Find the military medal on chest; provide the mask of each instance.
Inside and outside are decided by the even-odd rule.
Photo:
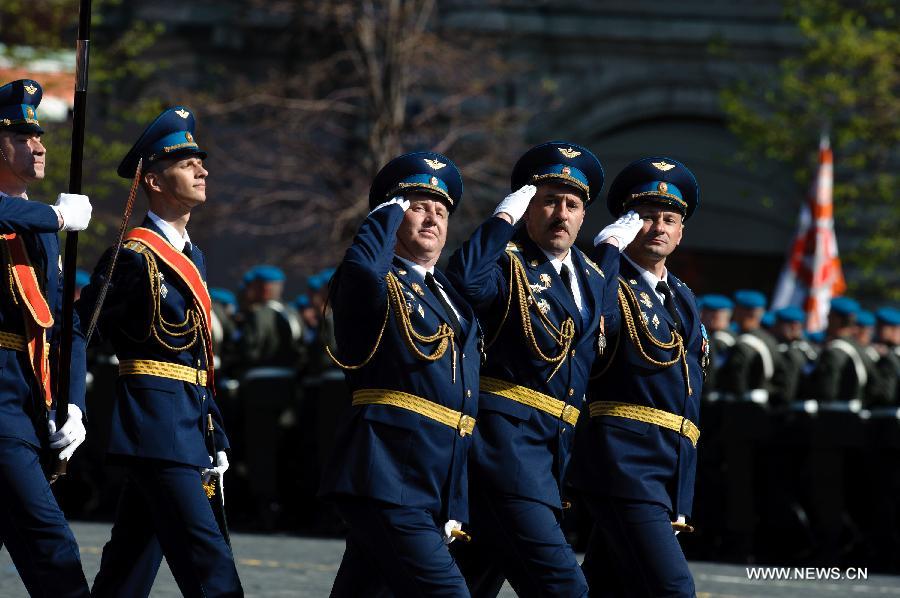
[[[158,274],[160,288],[159,293],[164,300],[167,296],[168,292],[165,282],[164,274],[160,271]]]
[[[550,276],[546,273],[541,273],[539,277],[540,282],[545,288],[549,288],[551,286],[552,280]]]
[[[650,297],[646,292],[642,291],[640,294],[640,302],[647,307],[653,309],[653,303]]]
[[[604,316],[601,316],[600,323],[598,329],[597,350],[598,356],[602,356],[607,346],[607,341],[605,333],[605,320]]]

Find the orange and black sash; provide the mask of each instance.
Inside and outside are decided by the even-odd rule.
[[[149,229],[140,226],[131,230],[124,239],[128,241],[136,241],[144,245],[173,270],[189,288],[192,294],[195,304],[199,307],[204,319],[203,332],[204,347],[206,355],[209,388],[214,388],[214,374],[211,329],[211,299],[205,282],[195,264],[184,254],[175,249],[164,237]]]
[[[29,360],[47,409],[51,409],[52,401],[49,361],[49,348],[46,331],[54,325],[54,319],[47,300],[41,291],[36,274],[22,239],[14,233],[0,235],[10,261],[11,270],[19,300],[23,311]]]

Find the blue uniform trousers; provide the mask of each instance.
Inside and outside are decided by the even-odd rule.
[[[110,541],[104,546],[100,570],[94,581],[91,595],[105,597],[145,597],[149,595],[163,556],[165,557],[182,594],[187,597],[244,596],[231,551],[222,535],[202,486],[198,468],[169,462],[141,459],[130,459],[127,480],[120,501]]]
[[[465,581],[443,540],[443,522],[438,521],[430,511],[419,508],[395,505],[369,498],[347,497],[334,498],[337,509],[349,527],[346,549],[330,596],[341,598],[392,596],[403,597],[429,597],[434,596],[469,597]]]
[[[662,504],[610,497],[585,495],[585,502],[595,522],[582,568],[589,583],[592,597],[695,597],[694,581],[681,547],[672,529],[670,513]]]
[[[0,543],[5,545],[30,595],[61,597],[89,596],[88,587],[82,568],[78,546],[61,510],[58,505],[42,470],[36,448],[19,439],[0,438]]]
[[[472,485],[470,489],[470,504],[472,544],[459,546],[460,565],[473,596],[477,598],[496,597],[506,579],[520,597],[550,596],[563,598],[588,596],[588,586],[574,552],[565,537],[560,525],[558,511],[545,504],[525,498],[483,491]]]

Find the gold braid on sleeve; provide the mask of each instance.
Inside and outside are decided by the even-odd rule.
[[[417,332],[413,327],[402,291],[401,283],[393,273],[389,272],[386,276],[387,302],[384,320],[375,343],[370,353],[361,363],[353,365],[342,363],[333,353],[330,348],[326,346],[326,351],[328,355],[337,366],[346,370],[354,370],[362,368],[371,361],[381,344],[390,314],[393,312],[402,339],[408,350],[419,359],[431,362],[439,360],[445,353],[449,345],[453,354],[455,375],[455,347],[453,343],[453,329],[446,323],[442,323],[433,335],[424,335]],[[423,352],[416,343],[429,344],[438,342],[438,346],[430,353]]]
[[[646,322],[641,317],[634,318],[634,312],[640,313],[640,307],[636,296],[630,286],[620,279],[620,283],[618,291],[618,299],[622,314],[622,317],[630,339],[635,348],[643,359],[650,364],[662,368],[669,368],[681,360],[683,364],[685,379],[688,395],[692,395],[692,389],[690,384],[687,354],[681,335],[676,330],[671,331],[671,339],[667,342],[660,341],[651,332]],[[668,361],[663,361],[655,359],[648,354],[643,343],[642,338],[656,347],[665,351],[673,351],[674,358]]]

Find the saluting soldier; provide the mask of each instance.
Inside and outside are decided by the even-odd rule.
[[[466,584],[446,545],[467,517],[467,460],[477,409],[480,335],[474,312],[435,265],[445,244],[449,219],[462,200],[463,184],[458,168],[445,156],[431,152],[414,152],[392,159],[375,177],[369,194],[369,212],[331,282],[329,303],[333,307],[336,342],[335,361],[344,369],[353,398],[340,424],[320,493],[334,503],[349,527],[345,553],[332,590],[332,596],[375,596],[387,591],[399,596],[467,596]]]
[[[206,268],[204,255],[189,237],[187,226],[193,209],[205,203],[207,174],[203,161],[206,157],[194,138],[195,118],[189,109],[179,106],[164,111],[149,125],[119,165],[119,177],[135,179],[140,164],[139,182],[149,200],[149,210],[142,223],[127,234],[111,277],[107,279],[109,263],[118,248],[111,248],[102,256],[76,307],[84,324],[90,320],[104,285],[108,290],[98,323],[99,335],[111,341],[119,361],[119,376],[112,410],[108,452],[111,460],[125,466],[127,475],[110,541],[106,544],[92,590],[94,596],[148,596],[164,555],[183,596],[243,596],[231,550],[215,517],[207,492],[220,492],[229,446],[214,397],[214,369],[211,333],[211,300],[205,284]]]
[[[520,596],[587,596],[587,583],[560,526],[563,503],[561,482],[568,464],[573,434],[593,363],[605,344],[603,311],[607,290],[617,273],[620,248],[626,246],[641,225],[634,213],[605,228],[595,240],[598,264],[574,246],[587,209],[603,187],[603,170],[599,161],[588,149],[572,143],[553,141],[532,148],[517,161],[511,177],[512,192],[451,258],[448,275],[477,312],[488,337],[479,401],[480,419],[476,434],[471,472],[472,554],[461,558],[461,565],[474,596],[495,596],[506,578]]]
[[[644,224],[621,258],[618,286],[619,311],[606,319],[610,348],[606,367],[597,372],[588,392],[588,412],[577,429],[570,482],[581,491],[595,522],[583,565],[592,596],[694,596],[694,581],[672,527],[691,515],[696,469],[699,413],[704,368],[708,366],[707,341],[691,290],[666,267],[666,260],[682,241],[685,223],[699,205],[699,186],[689,168],[671,158],[657,155],[630,163],[615,179],[607,195],[607,206],[614,217],[635,209]]]
[[[85,410],[85,355],[83,335],[74,334],[70,364],[58,364],[59,338],[58,326],[62,316],[62,276],[57,231],[84,231],[90,220],[91,206],[87,196],[61,193],[54,207],[28,198],[27,185],[44,179],[46,154],[37,112],[43,92],[38,82],[26,78],[0,86],[0,259],[4,280],[0,294],[0,544],[6,546],[28,592],[34,596],[88,596],[77,543],[52,493],[40,464],[39,451],[48,447],[61,450],[58,459],[69,459],[87,435],[82,417]],[[72,370],[67,421],[57,432],[54,405],[55,372],[51,372],[50,362]]]

